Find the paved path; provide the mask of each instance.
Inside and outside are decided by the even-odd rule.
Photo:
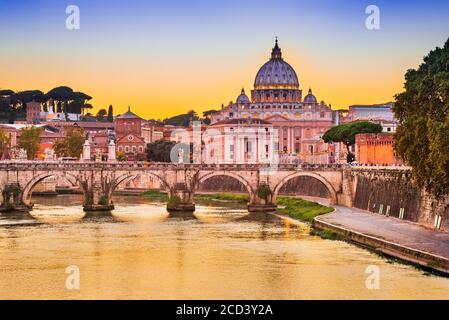
[[[449,259],[449,233],[441,232],[429,229],[413,223],[386,216],[357,209],[340,206],[336,206],[336,211],[330,214],[319,217],[319,220],[325,222],[351,230],[359,233],[378,238],[404,246],[421,251],[444,257]]]

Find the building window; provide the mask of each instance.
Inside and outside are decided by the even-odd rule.
[[[129,146],[126,146],[125,148],[125,152],[128,153],[129,153],[130,149]]]
[[[123,152],[121,151],[123,150],[121,146],[119,146],[118,149],[119,152]]]
[[[142,153],[143,152],[143,148],[141,145],[139,148],[139,152]]]

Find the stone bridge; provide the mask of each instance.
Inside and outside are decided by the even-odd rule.
[[[333,204],[352,205],[354,186],[350,167],[342,165],[280,165],[274,170],[268,166],[244,164],[223,164],[217,165],[195,164],[138,163],[64,162],[40,162],[32,161],[14,162],[0,162],[0,199],[2,211],[27,210],[32,209],[31,196],[34,188],[40,182],[50,177],[62,177],[75,187],[79,187],[83,194],[83,206],[86,211],[95,211],[110,210],[114,209],[112,193],[120,184],[145,175],[158,180],[168,195],[168,201],[167,206],[169,210],[182,210],[191,211],[195,210],[194,196],[200,185],[208,179],[218,176],[226,176],[234,178],[247,188],[249,197],[248,210],[253,211],[269,211],[274,210],[278,194],[281,189],[288,181],[297,177],[310,177],[318,180],[325,186]],[[270,188],[270,195],[261,199],[258,191],[262,185]]]

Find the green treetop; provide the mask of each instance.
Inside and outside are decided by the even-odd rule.
[[[429,53],[417,70],[408,70],[405,76],[405,91],[397,95],[394,107],[394,111],[399,123],[395,137],[395,150],[413,169],[413,176],[418,186],[424,188],[436,197],[441,197],[449,193],[449,154],[448,150],[449,140],[449,39],[443,48],[437,48]]]
[[[362,133],[378,133],[382,132],[382,126],[371,122],[363,121],[355,122],[347,123],[333,127],[326,132],[323,136],[323,140],[327,143],[332,142],[341,142],[346,146],[348,154],[347,157],[347,162],[350,163],[355,161],[355,155],[350,151],[350,147],[355,144],[355,135]]]

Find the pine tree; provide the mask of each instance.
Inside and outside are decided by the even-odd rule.
[[[108,109],[108,113],[107,120],[109,122],[113,122],[113,107],[111,104]]]

